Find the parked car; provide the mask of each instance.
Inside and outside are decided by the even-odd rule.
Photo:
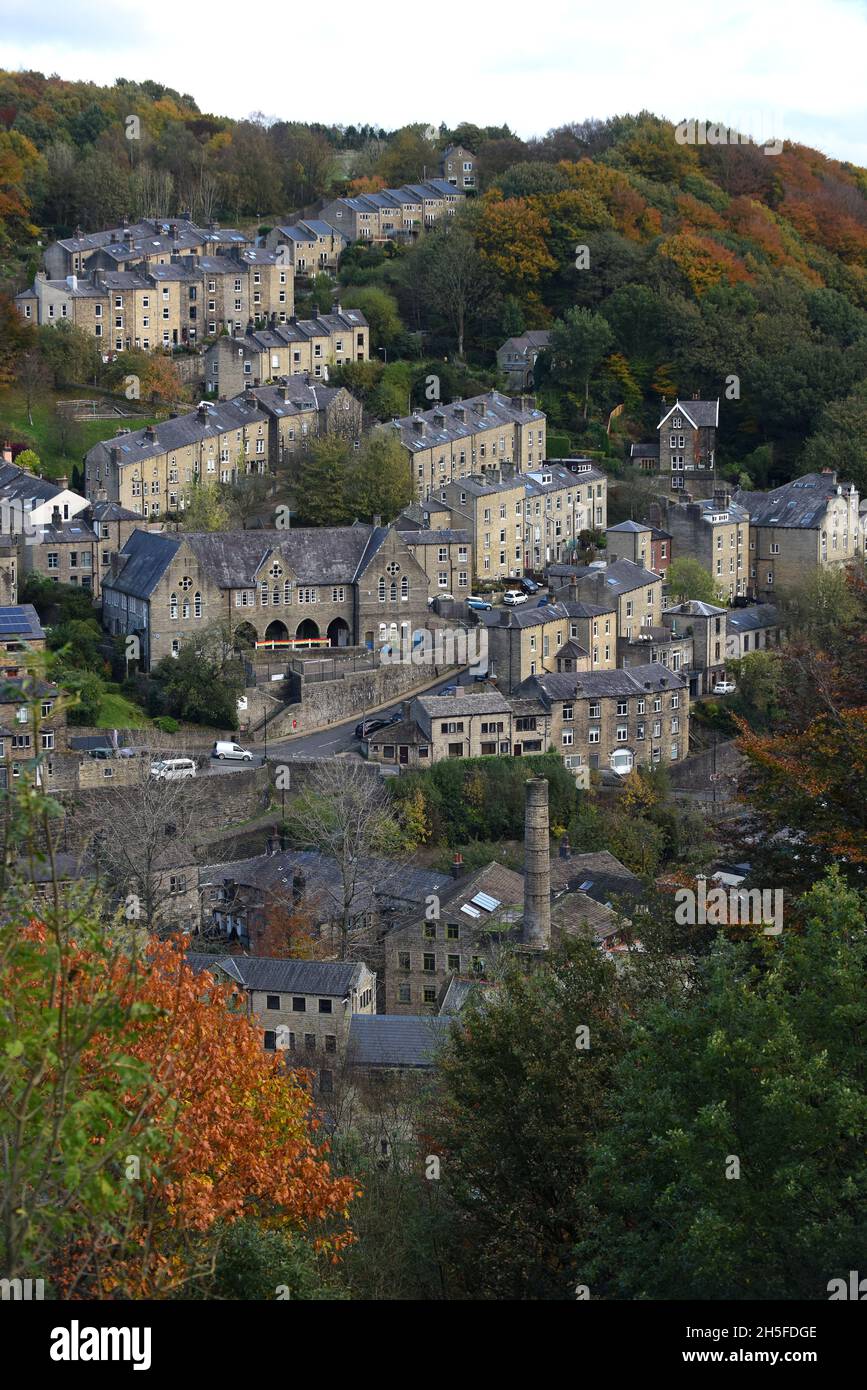
[[[360,722],[355,726],[354,735],[357,740],[363,740],[371,734],[379,731],[398,721],[402,718],[402,712],[398,711],[388,716],[377,716]]]
[[[732,680],[728,679],[717,682],[713,689],[714,695],[726,695],[733,694],[736,690],[736,683]]]
[[[548,595],[543,595],[538,601],[536,606],[539,607],[546,606],[551,603],[555,601]]]
[[[252,761],[253,756],[252,752],[231,741],[215,741],[212,751],[212,757],[219,759],[231,759]]]
[[[449,592],[437,592],[429,597],[427,603],[429,608],[433,606],[434,602],[438,599],[441,599],[449,601],[454,601],[454,596]]]
[[[524,593],[531,597],[540,591],[540,585],[530,577],[523,577],[520,582],[520,586]]]
[[[158,760],[151,764],[150,775],[157,780],[175,780],[196,776],[196,763],[190,758],[180,757]]]
[[[466,601],[469,608],[475,610],[484,611],[491,610],[493,606],[490,601],[482,597],[473,595],[469,595]]]
[[[452,696],[458,694],[458,688],[456,684],[450,684],[440,689],[437,694],[441,696]]]
[[[503,596],[503,603],[507,606],[516,606],[527,602],[528,598],[527,594],[519,590],[512,589],[505,592]]]

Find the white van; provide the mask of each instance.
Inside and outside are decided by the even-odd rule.
[[[171,758],[157,761],[151,764],[150,775],[158,780],[175,780],[183,778],[196,776],[196,764],[191,758]]]
[[[252,761],[253,755],[251,751],[243,749],[240,745],[229,741],[216,741],[213,746],[212,757],[219,759],[235,759]]]

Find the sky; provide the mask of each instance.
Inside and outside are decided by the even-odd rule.
[[[293,8],[292,0],[260,0],[246,8],[219,0],[178,6],[163,0],[78,0],[63,9],[56,0],[0,0],[0,67],[30,69],[111,86],[117,77],[156,80],[193,96],[203,111],[240,118],[260,110],[271,118],[396,127],[411,121],[507,125],[524,138],[568,122],[647,109],[676,122],[689,115],[738,127],[761,139],[785,138],[818,148],[830,156],[867,166],[867,0],[693,0],[692,4],[644,0],[588,5],[580,0],[547,0],[535,7],[522,1],[411,0],[379,6],[372,0],[332,0],[329,6]]]

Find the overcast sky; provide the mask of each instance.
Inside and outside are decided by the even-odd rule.
[[[622,0],[589,6],[578,0],[546,0],[536,5],[510,0],[405,0],[378,5],[375,0],[332,0],[330,5],[294,7],[291,0],[259,0],[252,4],[170,4],[165,0],[76,0],[62,8],[56,0],[0,0],[0,65],[111,85],[116,77],[154,79],[193,95],[202,110],[241,118],[258,109],[275,118],[396,126],[412,121],[509,125],[524,138],[568,121],[648,109],[675,121],[692,114],[748,129],[758,138],[782,135],[867,167],[867,0],[695,0],[690,4],[661,0]]]

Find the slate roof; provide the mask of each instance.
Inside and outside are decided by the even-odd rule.
[[[582,892],[598,903],[605,905],[618,898],[635,899],[643,892],[641,880],[610,852],[605,850],[574,854],[570,853],[567,858],[552,853],[550,867],[552,891],[558,892],[564,889]]]
[[[534,468],[524,473],[522,477],[526,480],[525,491],[527,497],[541,495],[568,487],[580,486],[587,481],[593,482],[605,478],[604,471],[592,467],[577,475],[571,470],[561,465],[551,463],[541,468]]]
[[[453,402],[449,406],[439,405],[430,410],[394,420],[391,427],[399,432],[402,442],[411,449],[427,449],[447,441],[470,437],[480,431],[516,423],[527,424],[545,419],[544,413],[534,407],[527,410],[514,406],[510,398],[495,390],[475,397]],[[420,434],[414,426],[416,420],[423,420],[425,424],[424,432]],[[485,415],[479,415],[474,407],[485,404]],[[474,487],[466,486],[465,491],[477,490],[485,485],[476,483]],[[463,408],[463,420],[455,412]],[[520,477],[510,486],[521,485]],[[460,482],[469,484],[474,480],[466,479]]]
[[[627,520],[616,525],[610,526],[606,529],[613,533],[627,533],[634,534],[651,532],[652,528],[648,524],[635,522],[634,520]]]
[[[606,671],[547,673],[530,677],[518,687],[518,694],[530,696],[538,689],[548,700],[589,699],[623,696],[627,697],[665,690],[678,690],[686,688],[687,681],[658,662]]]
[[[663,412],[657,428],[661,429],[670,416],[676,411],[682,414],[696,427],[717,427],[719,422],[719,400],[691,400],[683,401],[678,398],[672,406],[663,408]]]
[[[57,496],[63,491],[54,482],[38,477],[12,463],[0,462],[0,498],[7,501],[33,502],[36,506]]]
[[[727,613],[727,609],[698,600],[688,600],[678,604],[664,608],[665,615],[670,613],[686,616],[715,617]]]
[[[206,955],[190,951],[186,957],[187,963],[197,972],[221,970],[249,990],[270,992],[330,996],[343,999],[361,980],[363,966],[357,962],[332,962],[259,957]]]
[[[120,553],[123,558],[123,567],[116,576],[108,575],[103,578],[103,591],[112,590],[142,598],[148,598],[157,585],[164,572],[175,556],[182,542],[182,536],[134,530],[125,543]]]
[[[727,613],[727,631],[738,632],[748,632],[777,626],[780,621],[778,610],[773,604],[757,604],[732,610]]]
[[[486,893],[500,904],[492,913],[482,915],[476,919],[464,914],[457,919],[483,932],[488,921],[517,921],[523,914],[524,876],[495,861],[491,861],[480,868],[455,878],[450,875],[446,876],[438,888],[441,916],[446,912],[453,917],[480,892]],[[418,910],[405,914],[389,927],[388,936],[397,935],[408,927],[415,927],[419,920]]]
[[[469,544],[471,534],[465,529],[454,529],[428,530],[420,528],[411,530],[399,531],[401,538],[409,544],[415,546],[423,546],[444,545],[450,543],[460,543]]]
[[[820,527],[825,517],[827,501],[837,495],[840,487],[834,480],[834,476],[811,472],[767,493],[738,490],[734,493],[734,500],[745,509],[752,525],[784,528],[815,529]]]
[[[401,1067],[428,1068],[434,1065],[436,1051],[445,1039],[452,1024],[451,1016],[378,1015],[355,1014],[350,1018],[349,1043],[351,1060],[358,1065],[372,1067]]]
[[[550,345],[550,331],[529,331],[521,335],[512,337],[504,342],[498,351],[498,355],[508,350],[523,356],[530,350],[542,351]]]
[[[558,564],[548,566],[547,574],[568,579],[573,577],[580,584],[584,581],[592,581],[598,591],[616,596],[638,589],[660,583],[659,575],[628,559],[618,559],[603,565],[589,566],[573,566]]]
[[[343,887],[340,872],[334,860],[315,851],[292,850],[203,867],[200,872],[200,885],[204,887],[221,885],[227,878],[238,884],[256,887],[263,891],[292,893],[294,876],[303,874],[306,894],[312,899],[342,901]],[[370,856],[358,876],[355,899],[351,906],[353,912],[367,911],[375,898],[384,906],[423,904],[427,896],[438,891],[452,880],[448,873],[429,870],[417,865]]]
[[[498,691],[490,687],[466,694],[423,696],[418,697],[414,704],[430,718],[451,718],[463,715],[509,714],[511,710],[509,703]]]
[[[591,618],[614,613],[616,609],[613,601],[608,605],[583,603],[569,599],[540,605],[524,605],[510,609],[499,608],[488,610],[477,610],[477,616],[481,624],[488,628],[521,629],[537,626],[558,620],[566,622],[571,618]],[[507,613],[509,623],[503,623],[502,613]]]
[[[633,443],[630,447],[630,457],[635,458],[659,458],[659,441],[657,440],[651,443]]]
[[[227,432],[238,430],[262,420],[262,414],[257,404],[247,403],[243,394],[225,402],[204,402],[201,412],[197,410],[162,421],[152,427],[146,427],[102,441],[89,450],[85,462],[103,464],[110,460],[110,449],[117,448],[119,452],[119,466],[123,467],[159,456],[173,449],[217,439]]]
[[[134,520],[140,523],[142,518],[136,513],[118,503],[110,501],[98,501],[90,504],[89,510],[95,523],[108,522],[114,522],[124,520]]]

